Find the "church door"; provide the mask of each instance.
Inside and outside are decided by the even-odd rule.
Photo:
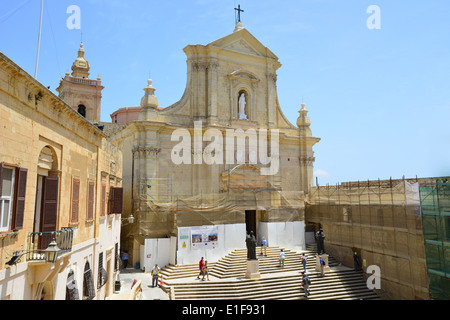
[[[253,231],[255,236],[256,236],[256,210],[247,210],[245,211],[245,215],[246,229],[247,233],[250,233],[250,231]]]

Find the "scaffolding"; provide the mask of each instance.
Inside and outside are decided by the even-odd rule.
[[[304,221],[305,196],[303,191],[283,191],[281,180],[281,169],[278,174],[270,176],[261,176],[258,165],[243,164],[234,166],[227,166],[219,176],[214,188],[207,186],[214,183],[206,178],[195,182],[189,181],[176,182],[171,175],[166,178],[147,178],[138,180],[135,197],[133,201],[133,213],[138,222],[126,229],[126,236],[159,237],[167,237],[177,233],[177,228],[182,227],[245,223],[245,210],[253,210],[257,212],[259,221],[271,222],[288,221]]]
[[[306,222],[315,225],[321,225],[326,236],[325,243],[326,251],[337,258],[345,265],[353,267],[353,253],[357,251],[363,270],[370,265],[379,265],[381,272],[381,289],[380,294],[387,294],[388,298],[399,299],[429,299],[425,256],[423,241],[422,221],[420,211],[419,187],[420,179],[407,179],[393,180],[384,180],[365,181],[344,183],[334,186],[314,187],[310,195],[306,211]]]
[[[424,184],[420,186],[420,195],[424,236],[427,269],[430,286],[430,291],[432,299],[441,300],[446,300],[450,299],[450,187],[449,178],[439,179],[433,183]]]

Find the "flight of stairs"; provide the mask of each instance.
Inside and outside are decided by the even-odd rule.
[[[283,248],[286,255],[284,268],[279,267],[278,257],[282,247],[268,247],[267,252],[267,257],[261,256],[258,248],[257,255],[260,265],[261,280],[250,280],[245,278],[246,266],[246,249],[237,249],[217,262],[209,264],[209,273],[211,281],[203,281],[197,280],[199,270],[197,264],[177,266],[170,265],[162,269],[164,284],[160,287],[168,293],[172,290],[173,298],[177,300],[183,299],[192,300],[254,300],[277,299],[283,300],[304,299],[304,293],[301,287],[301,272],[303,268],[300,259],[300,253]],[[342,266],[333,258],[329,256],[329,265],[332,271],[326,273],[325,277],[321,277],[320,273],[315,270],[315,246],[307,246],[306,255],[308,259],[307,272],[311,280],[309,300],[368,299],[380,299],[375,293],[368,289],[361,273]]]

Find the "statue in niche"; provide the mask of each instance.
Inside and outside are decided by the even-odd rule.
[[[246,114],[245,113],[245,108],[246,104],[245,93],[241,93],[240,97],[239,98],[239,120],[248,120],[248,118]]]

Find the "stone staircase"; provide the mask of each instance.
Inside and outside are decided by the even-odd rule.
[[[269,247],[267,251],[267,257],[259,255],[259,247],[257,253],[260,266],[261,280],[250,280],[245,278],[246,266],[246,249],[237,249],[217,262],[209,264],[209,273],[211,281],[203,281],[197,280],[198,270],[198,264],[178,266],[169,265],[161,271],[164,281],[161,288],[170,294],[171,289],[175,300],[264,300],[271,299],[286,300],[305,299],[301,284],[301,273],[303,267],[300,260],[300,253],[283,248],[286,255],[285,266],[281,269],[278,259],[281,247]],[[322,277],[315,270],[315,246],[307,246],[306,255],[308,259],[307,272],[312,282],[310,289],[311,294],[307,299],[312,300],[371,299],[380,299],[375,293],[368,289],[361,273],[342,266],[333,258],[329,256],[329,263],[331,270]]]

